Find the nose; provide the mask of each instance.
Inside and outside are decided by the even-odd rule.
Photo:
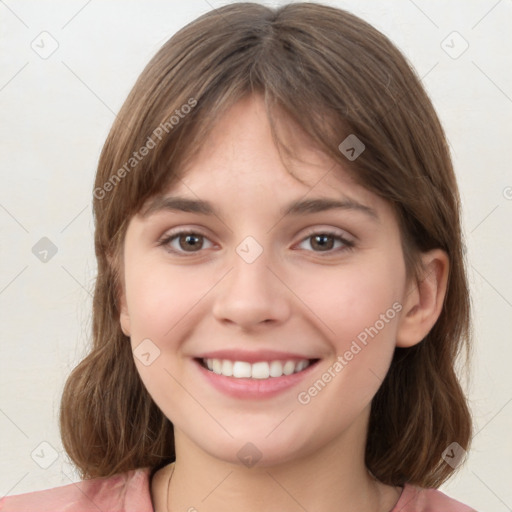
[[[242,253],[235,253],[231,270],[216,288],[217,292],[213,307],[213,315],[219,322],[239,327],[245,331],[253,330],[264,325],[277,325],[286,321],[290,315],[291,307],[290,301],[293,294],[286,285],[284,280],[276,266],[267,255],[268,251],[264,250],[253,262]]]

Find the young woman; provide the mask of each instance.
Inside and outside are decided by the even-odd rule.
[[[457,185],[442,127],[416,75],[395,46],[380,32],[348,12],[318,4],[296,3],[273,9],[254,3],[238,3],[208,12],[175,34],[148,64],[122,107],[102,151],[94,187],[95,241],[98,271],[93,308],[93,347],[69,377],[62,397],[61,428],[64,447],[81,472],[81,483],[2,499],[0,511],[198,511],[243,510],[339,512],[471,511],[436,489],[457,470],[472,436],[471,414],[453,366],[462,349],[469,353],[469,296],[464,265]]]

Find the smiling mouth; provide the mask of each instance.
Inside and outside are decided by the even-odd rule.
[[[252,363],[244,361],[234,361],[226,359],[206,359],[200,358],[195,360],[204,368],[216,374],[239,379],[243,378],[258,379],[260,380],[280,377],[302,372],[307,368],[316,363],[320,359],[283,360],[263,361]]]

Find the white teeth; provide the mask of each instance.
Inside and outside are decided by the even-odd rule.
[[[222,372],[222,361],[218,359],[213,359],[213,372],[217,374],[221,374]]]
[[[270,373],[269,363],[265,362],[257,362],[252,365],[251,377],[257,379],[266,379],[269,377]]]
[[[222,365],[221,373],[225,376],[232,376],[233,374],[233,362],[229,360],[223,360]]]
[[[266,379],[270,377],[280,377],[284,375],[290,375],[302,371],[310,365],[309,360],[305,360],[295,361],[291,360],[285,361],[257,362],[252,364],[248,362],[216,359],[203,359],[203,362],[209,370],[219,375],[223,375],[228,377],[241,378]]]
[[[295,371],[302,371],[307,365],[307,361],[300,361],[297,365]]]
[[[249,378],[252,376],[251,373],[251,364],[247,362],[237,361],[233,363],[233,377],[238,378]]]
[[[292,361],[288,361],[284,364],[283,369],[284,376],[285,375],[290,375],[294,372],[295,368],[295,363]]]
[[[272,361],[270,364],[270,368],[269,373],[271,377],[280,377],[283,373],[283,366],[281,362],[279,361]]]

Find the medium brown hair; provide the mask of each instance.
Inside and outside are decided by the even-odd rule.
[[[276,135],[275,120],[284,118],[300,127],[321,150],[345,167],[361,185],[390,202],[399,220],[407,269],[420,279],[419,253],[438,247],[446,251],[451,264],[444,306],[438,320],[424,340],[410,348],[396,347],[390,369],[372,402],[366,450],[366,467],[383,483],[394,486],[409,483],[425,487],[439,487],[455,470],[441,458],[444,450],[454,441],[468,451],[472,432],[471,415],[454,366],[463,346],[466,350],[466,370],[470,352],[470,307],[460,220],[460,200],[445,135],[433,107],[414,70],[390,40],[372,26],[346,11],[314,3],[295,3],[273,9],[256,3],[236,3],[206,13],[179,31],[152,58],[133,87],[111,129],[100,156],[94,189],[95,247],[98,269],[93,302],[93,344],[90,352],[69,376],[63,392],[60,421],[63,445],[84,478],[106,476],[141,467],[158,468],[174,460],[173,427],[144,387],[135,366],[129,338],[121,332],[119,302],[123,240],[131,217],[142,209],[146,201],[179,180],[179,169],[206,137],[223,112],[250,93],[263,95],[275,142],[293,156]],[[351,133],[366,145],[358,159],[350,162],[337,146]],[[151,142],[156,143],[144,157],[134,162],[134,153]]]

